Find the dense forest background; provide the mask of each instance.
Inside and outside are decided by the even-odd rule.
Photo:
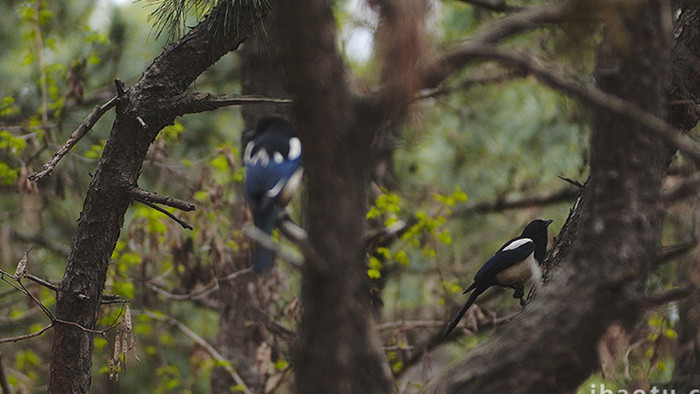
[[[239,50],[232,50],[199,75],[186,91],[243,96],[178,117],[158,133],[137,172],[138,188],[193,203],[196,210],[163,207],[175,219],[134,197],[125,214],[119,237],[110,256],[95,327],[77,327],[57,317],[56,296],[65,271],[90,184],[117,116],[110,103],[123,86],[135,86],[157,57],[209,14],[211,2],[191,2],[178,19],[164,1],[6,1],[0,3],[0,264],[0,381],[4,392],[43,392],[48,388],[56,328],[83,331],[93,342],[89,383],[91,392],[293,392],[298,351],[310,342],[299,338],[298,328],[312,323],[313,313],[301,311],[304,278],[325,279],[299,266],[312,261],[309,244],[276,233],[284,251],[271,275],[258,279],[247,267],[250,240],[243,233],[250,220],[243,201],[242,133],[263,113],[292,114],[290,97],[273,67],[265,82],[253,82],[258,59],[279,55],[278,31],[266,10]],[[556,245],[562,228],[573,219],[590,172],[591,111],[580,95],[539,77],[525,65],[481,61],[465,65],[436,85],[409,91],[411,101],[382,119],[383,131],[369,144],[373,166],[370,182],[364,190],[364,255],[356,260],[367,283],[367,299],[380,347],[395,392],[417,392],[511,322],[521,309],[508,290],[492,290],[482,296],[447,343],[437,341],[442,328],[465,299],[462,293],[481,264],[504,242],[517,234],[533,218],[553,219],[549,242]],[[673,156],[662,186],[668,191],[690,179],[690,191],[666,204],[658,251],[640,294],[651,295],[634,324],[616,324],[604,315],[605,334],[594,342],[599,367],[578,384],[578,393],[589,393],[601,384],[612,390],[687,387],[698,382],[700,313],[697,286],[700,281],[698,238],[697,157]],[[507,46],[549,62],[581,87],[591,85],[604,34],[618,44],[633,37],[626,29],[625,14],[643,2],[620,1],[574,23],[527,29],[512,37],[503,32]],[[386,13],[381,1],[335,1],[332,11],[337,24],[339,53],[351,76],[351,91],[369,95],[395,70],[396,54],[391,48],[393,27],[384,28]],[[428,1],[423,19],[421,56],[434,57],[513,15],[532,12],[547,2]],[[51,175],[35,182],[29,179],[95,110],[105,113],[54,169]],[[305,203],[319,196],[306,190],[290,205],[291,218],[303,227],[317,218]],[[692,123],[688,139],[699,138]]]

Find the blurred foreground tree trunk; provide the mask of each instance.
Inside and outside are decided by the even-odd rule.
[[[643,311],[644,290],[652,259],[658,254],[660,227],[663,217],[661,209],[661,183],[672,151],[646,128],[628,117],[616,115],[605,109],[595,107],[592,112],[590,147],[590,177],[581,199],[576,233],[571,246],[556,257],[562,262],[552,274],[549,284],[528,307],[485,345],[470,353],[467,358],[435,380],[429,392],[520,392],[573,392],[598,366],[597,344],[612,324],[630,329]],[[624,99],[657,116],[665,118],[670,74],[671,14],[668,4],[662,1],[641,1],[632,6],[615,9],[616,16],[608,22],[619,25],[608,26],[599,50],[595,75],[599,89]]]

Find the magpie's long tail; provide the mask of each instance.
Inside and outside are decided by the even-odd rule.
[[[466,302],[459,311],[455,317],[451,320],[449,324],[444,331],[440,341],[444,341],[447,337],[454,329],[467,311],[474,302],[478,296],[484,292],[488,287],[478,287],[471,285],[475,289],[471,294]]]
[[[273,265],[275,255],[274,251],[264,247],[258,243],[254,243],[253,249],[251,258],[254,272],[260,275],[265,274]],[[268,235],[271,235],[276,222],[277,215],[274,207],[272,205],[259,212],[254,212],[254,225]]]

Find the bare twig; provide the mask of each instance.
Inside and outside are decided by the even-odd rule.
[[[30,292],[18,278],[17,282],[22,289],[24,293],[25,294],[31,298],[32,300],[43,312],[52,322],[55,322],[56,320],[50,310]]]
[[[294,102],[290,99],[280,98],[273,98],[256,95],[243,96],[239,95],[215,95],[207,93],[193,93],[180,96],[174,104],[176,112],[181,115],[191,113],[196,113],[210,111],[228,106],[239,105],[268,104],[291,104]]]
[[[415,350],[408,359],[404,361],[401,369],[394,372],[394,377],[398,379],[402,375],[413,365],[421,361],[425,354],[445,342],[441,342],[442,335],[442,331],[436,331],[430,338],[421,344],[414,346]],[[519,314],[519,312],[504,317],[483,319],[484,321],[479,323],[478,326],[479,331],[483,329],[496,327],[507,322]],[[451,340],[455,340],[460,335],[466,333],[470,335],[474,335],[479,332],[476,332],[464,328],[455,332],[460,334],[458,335],[453,335]]]
[[[244,393],[251,394],[251,393],[244,381],[233,368],[230,362],[223,357],[214,347],[188,327],[172,317],[159,315],[149,311],[143,311],[147,316],[155,320],[169,324],[177,328],[205,350],[218,364],[220,366],[226,370]]]
[[[415,100],[420,100],[437,97],[449,94],[455,91],[468,89],[476,86],[507,81],[523,75],[522,73],[506,70],[493,75],[480,76],[467,78],[453,85],[444,86],[434,89],[427,89],[420,92],[415,98]]]
[[[559,176],[557,177],[575,186],[580,189],[584,189],[585,186],[576,180],[575,180],[571,178],[562,176]]]
[[[372,229],[363,234],[363,238],[364,242],[368,245],[372,245],[377,241],[382,238],[395,237],[402,233],[409,227],[409,223],[402,220],[398,220],[389,226],[384,226],[377,228]]]
[[[152,283],[148,282],[145,283],[149,289],[169,299],[177,301],[194,300],[198,300],[204,298],[219,288],[218,283],[221,281],[232,281],[244,275],[252,273],[252,266],[244,269],[234,272],[222,278],[214,280],[209,284],[201,288],[197,289],[185,294],[175,294],[159,287]]]
[[[490,201],[468,202],[456,207],[453,211],[453,216],[466,215],[475,212],[489,212],[523,208],[535,206],[539,206],[558,203],[575,199],[578,194],[577,190],[570,188],[565,188],[553,193],[515,198],[505,197]]]
[[[34,282],[51,290],[55,292],[58,291],[58,287],[55,285],[43,279],[27,273],[26,278]]]
[[[95,124],[101,117],[103,115],[117,103],[117,97],[114,97],[104,104],[96,106],[85,119],[71,135],[65,143],[57,150],[49,161],[43,165],[42,170],[29,175],[28,178],[33,181],[37,181],[51,174],[57,164],[77,143]]]
[[[48,330],[54,326],[53,322],[48,325],[44,327],[40,330],[36,332],[8,338],[0,338],[0,344],[5,343],[16,342],[40,336],[41,335]]]
[[[301,249],[306,259],[307,263],[311,265],[319,273],[324,273],[328,272],[328,264],[310,243],[306,232],[300,227],[295,224],[290,220],[283,220],[277,224],[281,233],[290,240],[298,245]]]
[[[289,263],[296,268],[299,268],[303,262],[302,258],[295,254],[291,253],[285,249],[278,243],[274,241],[271,237],[264,232],[253,225],[251,224],[245,226],[242,230],[243,235],[256,242],[259,246],[272,251],[281,258]]]
[[[144,201],[136,200],[143,204],[148,206],[153,209],[158,211],[164,214],[176,222],[184,228],[189,230],[193,230],[193,227],[189,224],[183,220],[180,219],[171,213],[164,209],[156,205],[146,201]]]
[[[473,5],[490,11],[501,12],[510,12],[521,11],[524,7],[508,5],[505,0],[488,1],[484,0],[458,0],[461,2]]]
[[[687,286],[687,287],[672,289],[659,294],[657,294],[645,297],[642,302],[648,308],[664,305],[669,303],[675,301],[685,298],[691,295],[696,288],[693,286]]]
[[[49,289],[55,292],[58,291],[58,287],[50,282],[46,280],[30,274],[27,274],[25,278]],[[118,295],[108,294],[102,294],[102,303],[104,304],[121,303],[128,302],[127,300],[121,299]],[[14,287],[18,291],[26,295],[28,295],[22,288],[15,285],[6,280],[5,277],[13,278],[13,275],[1,269],[0,270],[0,279]]]
[[[76,327],[85,332],[95,334],[101,335],[107,339],[105,335],[107,332],[116,327],[116,325],[111,326],[106,329],[102,330],[96,330],[87,328],[78,323],[69,321],[67,321],[55,318],[54,322],[72,326]]]
[[[379,324],[376,328],[380,330],[401,329],[426,328],[444,327],[445,322],[440,320],[410,321],[406,321],[402,320],[402,321],[391,322]]]
[[[191,211],[195,210],[195,205],[189,202],[177,199],[169,196],[165,196],[136,187],[131,187],[128,191],[131,197],[135,200],[145,203],[155,203],[168,206],[185,211]]]
[[[690,240],[690,241],[674,245],[662,247],[661,252],[652,262],[652,268],[657,268],[661,265],[667,262],[683,255],[693,249],[697,245],[697,241],[694,239]]]
[[[54,317],[50,310],[25,287],[20,278],[14,279],[14,277],[4,270],[0,269],[0,280],[9,284],[21,293],[31,298],[37,307],[48,317],[52,323],[37,332],[8,338],[0,339],[0,343],[14,342],[39,336],[52,327],[57,323],[65,324],[74,326],[86,332],[100,335],[104,337],[106,332],[114,328],[114,325],[104,330],[97,330],[89,329],[77,323],[62,320]],[[44,280],[32,275],[26,275],[26,278],[31,280],[54,291],[58,291],[56,286]],[[113,298],[118,296],[103,295],[103,298]],[[12,283],[6,278],[13,278],[17,284]],[[120,299],[119,302],[126,302]]]

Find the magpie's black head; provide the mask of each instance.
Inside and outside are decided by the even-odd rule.
[[[547,234],[547,229],[549,225],[554,221],[552,220],[545,220],[537,219],[530,222],[525,228],[522,233],[522,236],[526,237],[531,238],[530,236],[535,235]]]
[[[273,131],[294,136],[298,135],[293,125],[287,120],[279,116],[270,116],[262,119],[256,124],[255,134],[259,134],[263,133],[267,131]]]
[[[539,219],[531,221],[526,227],[520,236],[532,239],[535,243],[535,259],[541,264],[545,257],[548,240],[547,227],[554,221],[550,220],[542,220]]]

